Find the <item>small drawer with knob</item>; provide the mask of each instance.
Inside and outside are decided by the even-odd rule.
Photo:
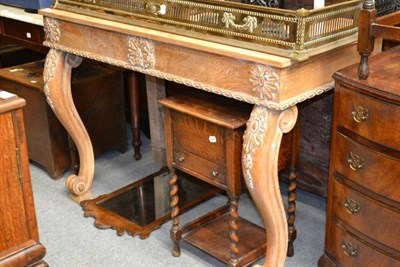
[[[201,179],[222,189],[226,190],[226,177],[225,168],[218,164],[216,164],[203,158],[190,153],[182,152],[184,151],[174,150],[173,153],[173,163],[174,167],[190,174]]]
[[[3,34],[5,38],[22,43],[27,46],[31,48],[36,50],[44,52],[48,50],[42,44],[44,40],[45,32],[44,34],[43,26],[37,25],[6,18],[1,18],[1,22],[3,27]]]
[[[329,233],[332,238],[333,242],[326,248],[332,256],[334,256],[338,264],[335,266],[360,266],[365,267],[388,266],[399,266],[400,262],[394,258],[380,250],[376,249],[373,245],[357,237],[338,222],[333,221],[332,226]]]
[[[400,161],[396,159],[386,156],[360,144],[340,133],[336,133],[336,152],[334,156],[335,168],[337,172],[369,191],[374,192],[392,201],[400,201],[400,183],[398,183],[400,171]]]
[[[400,121],[400,106],[375,99],[360,93],[352,91],[343,84],[340,91],[339,105],[337,117],[337,124],[355,133],[379,144],[400,150],[400,133],[399,129]]]
[[[333,213],[351,227],[386,246],[396,248],[400,248],[400,238],[393,238],[396,237],[400,237],[400,227],[397,226],[400,221],[400,213],[396,212],[395,208],[389,206],[385,206],[370,198],[335,180],[333,183],[334,188],[333,203]]]

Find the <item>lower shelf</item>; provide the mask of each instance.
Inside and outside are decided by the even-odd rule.
[[[225,263],[229,263],[230,257],[230,240],[229,233],[230,229],[229,224],[230,216],[228,212],[222,215],[183,234],[182,238],[187,242]],[[248,265],[264,256],[265,256],[266,246],[266,236],[265,229],[246,220],[239,217],[239,232],[238,230],[239,241],[237,245],[239,250],[238,262],[237,266],[244,266]]]
[[[168,168],[164,167],[155,173],[143,178],[138,181],[124,187],[108,194],[100,196],[94,199],[81,202],[85,217],[95,217],[95,227],[102,229],[111,228],[116,230],[118,235],[122,235],[126,232],[132,235],[138,235],[142,238],[147,238],[151,232],[170,219],[169,173]],[[180,204],[180,211],[183,212],[221,192],[221,190],[199,180],[186,175],[180,179],[180,188],[179,192]]]

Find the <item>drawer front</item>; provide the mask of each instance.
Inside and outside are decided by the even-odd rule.
[[[339,105],[337,123],[354,132],[364,137],[377,143],[391,147],[400,151],[400,133],[399,129],[400,121],[400,106],[395,105],[377,100],[364,95],[347,90],[341,84],[340,91]]]
[[[214,163],[225,166],[225,128],[219,126],[197,118],[179,112],[171,111],[172,120],[173,142],[173,147],[178,150],[193,154],[199,157]]]
[[[2,18],[3,22],[3,27],[4,31],[3,34],[8,37],[32,43],[41,45],[44,39],[44,34],[43,27],[36,25],[4,18]]]
[[[400,161],[385,156],[367,148],[355,142],[339,133],[336,133],[336,152],[334,156],[335,168],[338,172],[345,176],[349,179],[371,191],[375,192],[380,195],[398,202],[400,202]]]
[[[331,223],[330,235],[332,242],[327,243],[327,250],[335,257],[337,261],[342,264],[338,266],[355,267],[375,267],[379,266],[392,267],[400,267],[400,262],[393,258],[371,247],[364,242],[362,242],[357,238],[350,234],[334,223]]]
[[[173,163],[175,167],[184,171],[194,176],[214,185],[220,187],[218,188],[226,189],[226,171],[222,166],[206,160],[202,158],[192,154],[186,153],[182,151],[177,150],[173,150]]]
[[[354,191],[335,180],[334,183],[333,209],[334,213],[345,222],[354,228],[373,239],[385,245],[398,250],[400,249],[400,229],[399,225],[400,221],[400,214],[386,207],[382,206],[378,203],[367,197]]]

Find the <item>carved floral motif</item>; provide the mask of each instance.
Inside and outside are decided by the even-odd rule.
[[[253,91],[258,92],[259,94],[259,98],[262,99],[267,98],[265,99],[272,100],[274,95],[279,89],[279,77],[272,67],[268,66],[261,65],[257,65],[255,68],[250,71],[250,77],[249,81],[254,85]]]
[[[253,190],[253,181],[250,172],[253,165],[253,161],[252,154],[257,148],[261,147],[263,143],[263,139],[265,134],[268,129],[267,118],[267,111],[265,107],[255,106],[247,123],[247,128],[244,134],[243,139],[243,149],[244,157],[242,157],[242,164],[244,172],[245,179],[247,179],[249,188]]]
[[[60,39],[60,31],[58,21],[51,18],[45,17],[44,19],[44,23],[45,39],[50,42],[54,43],[58,43]]]
[[[131,36],[128,39],[128,60],[133,66],[138,67],[145,69],[150,69],[154,67],[155,63],[155,57],[154,46],[152,41],[141,37]]]
[[[57,59],[57,54],[56,50],[52,49],[51,48],[47,55],[45,63],[45,67],[43,72],[44,86],[43,90],[46,97],[46,100],[53,111],[55,110],[55,108],[51,99],[50,93],[50,89],[49,84],[53,78],[54,77]]]

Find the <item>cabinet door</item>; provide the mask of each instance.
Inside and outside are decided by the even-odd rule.
[[[0,114],[0,209],[0,252],[11,249],[32,239],[38,240],[36,220],[34,210],[29,173],[29,169],[26,153],[26,148],[24,130],[21,110],[12,111]]]

